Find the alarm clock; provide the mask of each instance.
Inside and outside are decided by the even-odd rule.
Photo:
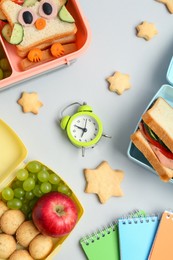
[[[60,125],[62,129],[66,131],[68,138],[73,145],[82,149],[82,156],[84,156],[85,148],[94,147],[100,140],[102,136],[108,137],[109,136],[103,134],[103,125],[100,119],[97,115],[93,113],[92,107],[86,104],[85,102],[82,104],[76,102],[67,106],[62,110],[61,114]],[[64,113],[66,109],[74,105],[78,105],[78,108],[76,112],[70,116],[70,115],[63,116]]]

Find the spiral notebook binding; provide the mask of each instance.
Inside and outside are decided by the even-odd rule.
[[[130,225],[131,223],[131,218],[135,219],[136,218],[143,217],[145,215],[143,211],[140,211],[136,209],[134,210],[129,214],[126,214],[121,217],[120,219],[121,219],[123,224],[126,224],[128,221]]]
[[[173,221],[173,210],[171,209],[167,209],[166,211],[165,209],[166,215],[167,220],[168,219],[172,219]]]
[[[110,232],[115,232],[116,229],[115,228],[119,220],[117,219],[113,221],[106,226],[102,226],[104,227],[100,229],[97,229],[97,231],[92,233],[85,236],[81,239],[81,242],[88,246],[92,243],[93,243],[97,240],[99,240],[107,236],[108,235],[112,233]],[[141,218],[145,216],[146,215],[144,211],[136,209],[125,215],[118,219],[126,219],[129,218],[129,219],[134,218],[134,222],[135,221],[135,217]]]
[[[96,231],[86,236],[81,240],[81,241],[86,244],[85,245],[89,246],[90,244],[96,242],[94,241],[99,240],[110,234],[110,233],[115,231],[115,227],[116,221],[114,221],[112,222],[106,226],[103,226],[103,228],[99,229]]]
[[[138,214],[137,216],[130,217],[132,216],[128,216],[121,218],[122,222],[122,224],[130,224],[128,225],[133,224],[137,224],[141,223],[141,224],[145,222],[147,223],[151,222],[155,222],[159,217],[159,214],[157,213],[149,215],[147,215],[145,216],[141,214],[142,215]]]

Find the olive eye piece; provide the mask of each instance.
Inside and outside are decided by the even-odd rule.
[[[31,12],[27,11],[24,11],[26,12],[23,12],[23,21],[27,24],[32,24],[33,18],[33,16]]]
[[[44,18],[49,19],[51,19],[57,16],[58,10],[57,6],[55,2],[51,0],[41,0],[40,2],[39,11],[39,15]]]
[[[25,26],[29,26],[34,24],[37,18],[37,16],[33,11],[31,8],[22,8],[20,12],[19,13],[18,17],[18,21],[21,25]]]
[[[46,15],[51,15],[51,14],[53,10],[53,9],[50,3],[45,2],[42,7],[43,10]]]

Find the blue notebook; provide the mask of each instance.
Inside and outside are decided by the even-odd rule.
[[[155,235],[158,227],[159,221],[159,220],[158,216],[151,216],[147,217],[132,218],[122,219],[118,219],[119,238],[120,252],[121,260],[147,260],[150,252]]]

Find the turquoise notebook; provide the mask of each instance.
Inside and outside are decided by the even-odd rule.
[[[120,254],[121,260],[147,260],[151,249],[152,245],[158,226],[159,222],[159,218],[156,216],[151,216],[147,217],[131,218],[124,219],[120,219],[118,222],[119,238],[120,250]]]
[[[107,227],[101,230],[99,230],[92,234],[85,237],[80,240],[80,243],[86,255],[87,259],[92,260],[120,260],[119,243],[119,238],[117,220],[116,222],[111,224]],[[134,211],[136,212],[130,214],[130,216],[136,217],[140,215],[144,216],[146,212],[142,211]]]

